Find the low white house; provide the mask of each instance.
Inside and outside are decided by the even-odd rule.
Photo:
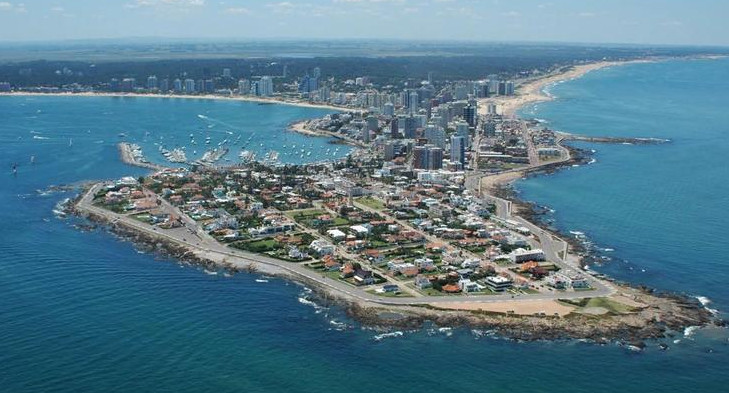
[[[362,225],[355,225],[350,227],[350,229],[356,236],[360,237],[364,237],[368,235],[370,230],[366,227]]]
[[[331,230],[327,230],[327,235],[331,237],[333,240],[338,241],[343,240],[346,238],[346,234],[340,230],[338,229],[329,229]]]
[[[309,247],[312,251],[316,253],[320,256],[326,255],[330,255],[334,253],[335,249],[334,245],[331,244],[322,240],[317,239],[317,240],[312,241]]]
[[[545,255],[542,249],[538,249],[528,250],[521,248],[515,250],[509,255],[512,262],[516,263],[520,263],[530,261],[545,261]]]
[[[507,277],[499,276],[491,276],[486,278],[485,282],[487,286],[491,289],[496,292],[502,292],[512,287],[513,281]]]

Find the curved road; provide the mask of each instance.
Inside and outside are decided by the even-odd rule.
[[[608,295],[610,291],[600,290],[581,292],[561,292],[520,295],[507,294],[459,296],[425,296],[414,298],[387,298],[374,295],[340,281],[328,278],[297,263],[288,262],[253,253],[228,248],[200,230],[190,230],[190,223],[185,215],[186,227],[164,230],[139,221],[127,215],[115,213],[92,204],[93,196],[105,183],[97,183],[77,203],[77,210],[98,215],[114,223],[118,223],[153,236],[158,236],[193,250],[196,254],[221,264],[225,262],[242,269],[252,265],[266,265],[286,273],[307,279],[348,298],[377,304],[398,306],[446,303],[488,303],[508,301],[526,301],[585,298]],[[166,203],[159,205],[164,210],[178,214],[173,207]],[[193,235],[197,241],[188,240]]]

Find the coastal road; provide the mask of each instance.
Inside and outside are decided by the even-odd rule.
[[[504,199],[493,196],[485,197],[496,206],[496,217],[505,221],[507,220],[516,222],[529,229],[532,234],[537,238],[539,248],[543,250],[547,260],[556,263],[564,273],[572,272],[585,274],[576,263],[570,263],[568,256],[569,243],[563,239],[552,233],[541,228],[527,220],[512,213],[512,202]],[[591,297],[609,296],[617,292],[614,286],[608,282],[603,280],[599,280],[588,274],[586,276],[591,285],[594,290],[590,291]]]
[[[605,295],[598,291],[574,292],[558,292],[523,295],[509,294],[466,296],[424,296],[417,298],[389,298],[373,295],[338,280],[328,278],[297,263],[288,262],[239,250],[234,250],[209,238],[205,237],[188,240],[195,235],[189,228],[185,227],[166,230],[141,222],[131,217],[104,209],[93,204],[93,196],[105,183],[97,183],[77,202],[77,209],[81,212],[93,214],[120,225],[173,243],[187,248],[196,254],[219,264],[223,267],[227,264],[244,270],[251,266],[261,266],[274,273],[282,273],[301,278],[353,300],[358,300],[374,304],[398,306],[446,303],[492,303],[508,301],[527,301],[586,298]]]

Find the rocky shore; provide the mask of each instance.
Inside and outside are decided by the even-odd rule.
[[[419,308],[412,307],[395,310],[384,308],[364,307],[351,303],[347,308],[348,315],[366,325],[386,328],[403,329],[419,329],[428,321],[440,327],[462,327],[474,329],[483,329],[505,338],[528,341],[541,340],[583,339],[601,343],[617,341],[632,345],[641,344],[646,340],[658,339],[673,336],[690,326],[724,326],[725,322],[718,319],[697,300],[691,298],[673,295],[656,295],[647,290],[627,288],[621,288],[635,295],[635,299],[650,305],[625,314],[617,314],[609,313],[597,315],[586,313],[572,313],[565,317],[513,315],[474,311],[469,312],[444,310],[435,307]]]
[[[342,307],[351,318],[367,327],[385,330],[419,329],[430,323],[440,327],[461,327],[486,330],[501,337],[519,340],[541,340],[586,339],[599,343],[616,341],[639,346],[646,340],[666,337],[690,326],[724,325],[725,324],[693,298],[671,294],[657,294],[648,289],[620,285],[621,296],[635,305],[625,312],[617,313],[613,311],[597,312],[572,301],[564,303],[575,307],[575,312],[565,316],[535,315],[518,315],[477,310],[450,310],[429,305],[389,306],[357,301],[340,295],[304,278],[281,272],[261,270],[259,265],[252,263],[245,267],[235,266],[224,261],[215,261],[201,257],[188,247],[129,227],[122,221],[110,221],[104,217],[91,212],[78,210],[75,203],[67,203],[67,212],[86,219],[94,224],[82,227],[88,229],[100,226],[127,241],[133,242],[141,250],[213,271],[222,270],[231,274],[240,273],[264,273],[302,284],[312,289],[316,302],[326,307]]]

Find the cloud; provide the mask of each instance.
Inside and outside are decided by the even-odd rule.
[[[25,13],[28,11],[27,10],[24,3],[18,3],[14,5],[15,4],[5,1],[0,1],[0,12],[9,12],[13,11],[17,13]]]
[[[247,15],[251,13],[252,12],[248,9],[244,7],[229,7],[231,8],[227,8],[224,12],[228,14],[241,15]]]
[[[333,3],[361,3],[359,4],[366,3],[403,3],[407,0],[332,0]],[[448,1],[454,1],[452,0],[445,0]]]
[[[503,16],[512,17],[518,17],[522,15],[519,12],[515,11],[509,11],[507,12],[503,12],[502,14]]]
[[[592,12],[581,12],[577,14],[577,16],[585,18],[589,18],[597,16],[597,14]]]
[[[66,10],[62,7],[58,6],[55,6],[49,9],[53,12],[57,12],[60,13],[65,11]]]
[[[204,6],[207,2],[204,0],[135,0],[130,3],[125,4],[124,7],[132,9],[149,7],[162,6],[170,8],[184,8]]]
[[[283,14],[289,14],[293,12],[293,10],[297,7],[293,3],[286,1],[282,2],[280,2],[271,4],[267,4],[266,7],[270,8],[274,13]]]

